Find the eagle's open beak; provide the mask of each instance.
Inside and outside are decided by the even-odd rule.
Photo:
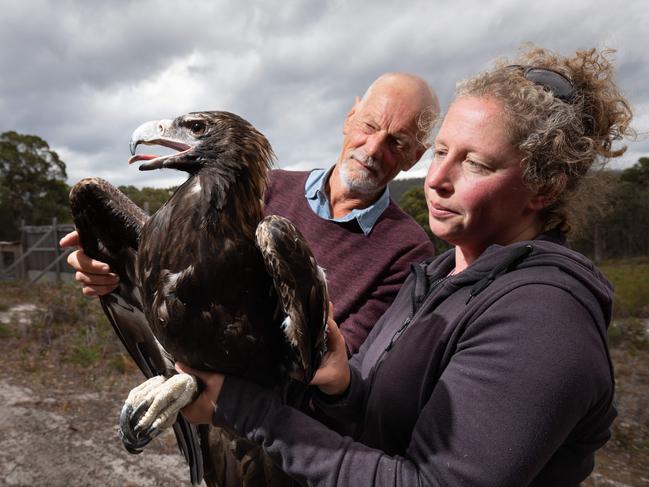
[[[178,140],[177,131],[173,125],[173,120],[162,120],[146,122],[136,128],[131,137],[130,146],[131,157],[128,162],[130,164],[142,160],[147,161],[139,166],[139,170],[151,170],[166,167],[166,163],[168,159],[173,158],[192,149],[192,146],[184,142]],[[135,154],[136,149],[139,144],[150,145],[155,145],[167,147],[177,150],[179,153],[163,156],[148,154]]]

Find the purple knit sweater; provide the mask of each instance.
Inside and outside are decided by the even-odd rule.
[[[334,305],[334,319],[339,325],[350,354],[356,352],[375,323],[393,301],[401,285],[409,273],[411,263],[417,263],[431,258],[434,254],[434,248],[422,229],[392,201],[366,237],[355,220],[343,223],[326,220],[315,214],[308,205],[304,192],[305,183],[309,173],[304,171],[273,170],[270,175],[270,183],[266,196],[266,214],[276,214],[289,218],[308,241],[320,266],[324,268],[327,275],[330,297]]]

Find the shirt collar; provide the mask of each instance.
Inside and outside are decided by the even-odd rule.
[[[327,170],[321,169],[313,170],[309,175],[305,184],[305,196],[312,210],[320,217],[331,221],[342,222],[346,222],[355,219],[365,235],[369,234],[380,216],[390,204],[390,194],[387,186],[377,201],[368,207],[363,209],[355,209],[343,217],[335,218],[331,217],[329,202],[326,193],[326,184],[333,170],[333,166]]]

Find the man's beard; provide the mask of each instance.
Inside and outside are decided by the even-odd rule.
[[[368,156],[362,149],[355,149],[348,152],[339,169],[341,181],[348,189],[361,194],[373,194],[381,189],[380,182],[384,176],[382,166],[372,156]],[[360,167],[353,160],[360,162],[368,168]]]

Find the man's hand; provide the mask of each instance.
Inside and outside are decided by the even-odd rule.
[[[344,393],[347,389],[351,380],[346,348],[343,336],[340,332],[338,326],[333,319],[333,305],[329,302],[329,318],[327,324],[327,345],[328,349],[323,359],[310,384],[318,386],[323,393],[330,395],[336,395]]]
[[[183,415],[191,424],[211,424],[215,406],[218,400],[224,381],[224,375],[217,373],[213,373],[195,370],[182,363],[176,363],[175,367],[178,372],[190,374],[196,377],[203,383],[205,387],[203,391],[193,402],[181,409]]]
[[[88,257],[83,251],[83,248],[73,252],[68,256],[67,261],[70,266],[77,271],[75,275],[75,279],[83,284],[82,293],[87,296],[99,296],[107,294],[116,288],[119,282],[119,278],[117,274],[111,272],[110,267],[106,264]],[[77,231],[73,231],[62,238],[59,243],[62,248],[75,247],[80,245],[80,239]]]

